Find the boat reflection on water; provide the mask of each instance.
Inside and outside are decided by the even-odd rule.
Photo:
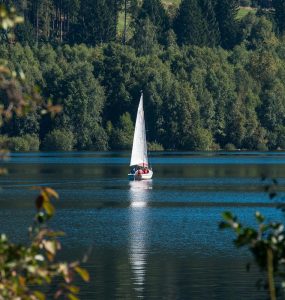
[[[149,199],[149,193],[151,189],[152,191],[152,180],[141,180],[139,181],[130,181],[129,184],[130,188],[129,193],[130,207],[145,207],[148,205]]]
[[[147,180],[143,181],[129,181],[130,188],[129,192],[130,200],[130,211],[129,234],[130,235],[129,254],[130,263],[133,275],[132,278],[132,282],[133,286],[138,298],[142,298],[143,296],[145,283],[146,269],[147,259],[146,261],[147,249],[147,236],[148,232],[147,219],[148,208],[147,207],[150,200],[150,194],[152,187],[152,180]]]

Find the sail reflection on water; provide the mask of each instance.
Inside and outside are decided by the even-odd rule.
[[[145,286],[146,267],[147,261],[146,262],[147,250],[147,235],[148,231],[147,224],[148,203],[150,199],[150,192],[152,188],[152,183],[151,179],[146,181],[129,181],[130,188],[129,192],[130,200],[130,215],[129,232],[130,236],[129,241],[130,241],[129,250],[129,258],[133,276],[132,277],[132,282],[134,289],[137,293],[137,297],[142,298]]]

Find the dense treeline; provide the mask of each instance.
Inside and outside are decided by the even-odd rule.
[[[90,46],[121,40],[128,40],[131,45],[138,47],[148,39],[152,39],[164,46],[168,45],[174,30],[179,45],[188,44],[202,46],[221,46],[225,48],[231,48],[240,42],[241,34],[237,19],[239,4],[261,7],[259,14],[264,14],[264,7],[274,21],[277,31],[283,33],[285,26],[285,5],[283,0],[266,0],[250,1],[228,0],[181,0],[179,7],[171,5],[167,8],[158,0],[24,0],[1,0],[7,5],[13,5],[25,16],[25,23],[17,28],[16,35],[19,42],[32,44],[44,42],[48,42],[54,45],[65,43],[72,45],[83,43]],[[131,26],[122,31],[123,13],[127,14],[127,19],[131,19]],[[5,39],[4,31],[1,37]]]
[[[131,145],[136,111],[141,89],[144,93],[148,139],[153,148],[178,149],[270,149],[285,148],[285,42],[282,36],[284,30],[281,16],[285,11],[281,0],[270,1],[273,8],[260,9],[257,14],[249,14],[239,22],[237,18],[238,1],[232,0],[182,0],[177,10],[173,11],[173,7],[166,9],[159,0],[126,1],[130,26],[124,39],[125,32],[117,33],[119,11],[124,9],[124,1],[108,0],[66,0],[56,1],[48,0],[26,1],[16,3],[26,17],[26,23],[18,28],[15,39],[0,44],[0,57],[9,61],[12,68],[23,70],[29,83],[40,87],[44,98],[50,98],[63,106],[63,112],[54,118],[34,112],[22,118],[16,116],[1,129],[2,139],[6,139],[10,148],[16,150],[27,150],[37,148],[40,142],[42,149],[91,149],[95,150],[114,149],[128,149]],[[1,39],[7,38],[4,31]]]

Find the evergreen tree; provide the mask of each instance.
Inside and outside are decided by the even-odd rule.
[[[131,41],[131,43],[136,50],[137,54],[140,55],[148,55],[154,53],[158,49],[159,45],[157,39],[157,33],[156,28],[153,24],[149,19],[150,18],[144,18],[146,19],[142,19],[137,22],[137,29]]]
[[[206,23],[206,44],[211,47],[214,46],[218,46],[220,43],[220,39],[221,39],[220,35],[219,26],[217,21],[215,12],[214,7],[216,3],[216,0],[199,0],[199,4],[201,8],[202,14],[205,19]]]
[[[54,10],[53,1],[51,0],[41,0],[39,4],[38,11],[38,16],[37,16],[39,24],[37,25],[39,26],[38,31],[38,36],[46,41],[50,40],[51,32],[51,25],[53,17]]]
[[[272,6],[272,0],[258,0],[257,2],[260,7],[263,8],[271,8]]]
[[[71,41],[75,43],[85,43],[89,45],[94,45],[99,43],[103,43],[115,40],[116,36],[117,28],[118,15],[119,9],[117,0],[82,0],[81,2],[80,11],[77,23],[73,25]]]
[[[144,19],[148,18],[153,24],[156,28],[159,43],[164,43],[165,41],[165,33],[169,28],[169,20],[166,12],[160,0],[144,0],[141,8],[138,14],[138,20]],[[138,26],[140,26],[139,23]]]
[[[231,49],[237,43],[238,35],[238,30],[237,15],[239,7],[239,1],[237,0],[219,0],[216,2],[215,9],[216,15],[219,26],[221,37],[221,44],[223,48],[227,49]]]
[[[177,36],[177,40],[180,45],[184,44],[188,44],[197,45],[201,46],[206,44],[206,23],[202,15],[201,8],[198,4],[198,0],[182,0],[182,1],[179,7],[178,13],[174,21],[173,28]]]
[[[48,41],[50,37],[51,33],[51,28],[52,18],[54,11],[53,1],[51,0],[34,0],[27,3],[27,12],[25,13],[26,17],[34,27],[35,35],[36,42],[39,42],[41,40]]]
[[[274,15],[275,19],[278,29],[279,33],[282,34],[285,32],[285,1],[283,0],[273,0],[272,3],[275,10]]]

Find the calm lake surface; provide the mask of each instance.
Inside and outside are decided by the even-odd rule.
[[[266,299],[266,292],[256,289],[255,282],[262,276],[256,268],[246,271],[245,264],[253,259],[247,251],[235,248],[232,243],[234,235],[229,231],[219,231],[218,226],[223,211],[230,210],[249,226],[255,224],[254,213],[257,209],[273,220],[283,220],[283,214],[274,208],[275,201],[283,201],[285,186],[285,152],[263,153],[251,152],[221,153],[161,152],[151,154],[154,176],[153,181],[131,182],[127,181],[128,166],[130,153],[108,152],[73,152],[71,153],[22,153],[12,154],[10,160],[5,164],[9,171],[8,175],[0,178],[0,232],[6,232],[13,241],[24,243],[27,239],[27,228],[30,224],[34,213],[34,199],[37,193],[29,188],[36,185],[49,186],[57,190],[61,197],[56,205],[57,211],[52,227],[65,231],[67,235],[62,240],[64,246],[63,257],[70,259],[80,258],[89,252],[89,259],[85,267],[89,270],[92,279],[90,284],[81,284],[81,299]],[[279,187],[278,199],[270,200],[263,190],[265,183],[261,181],[262,174],[278,179]]]

